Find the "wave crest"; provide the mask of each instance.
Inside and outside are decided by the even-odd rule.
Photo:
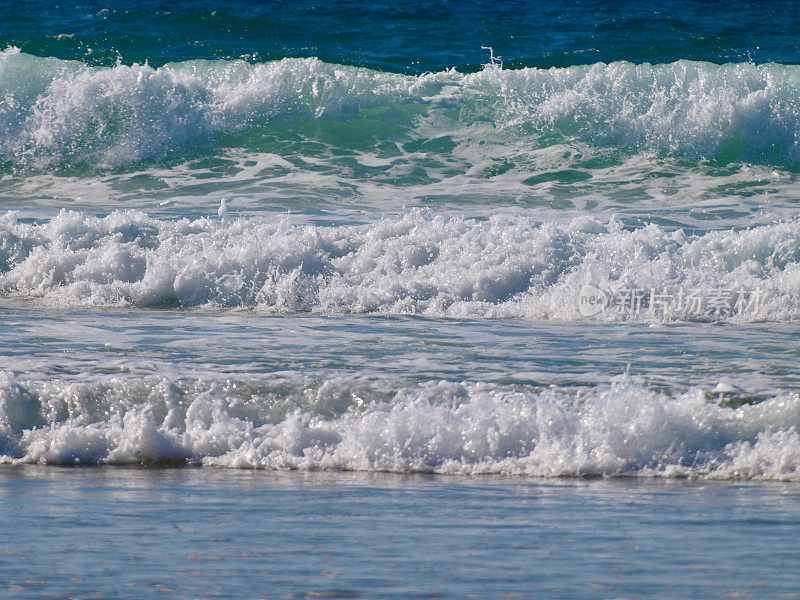
[[[745,161],[770,165],[797,166],[800,135],[800,67],[792,65],[715,64],[684,61],[661,65],[617,63],[564,68],[505,70],[490,66],[473,75],[447,71],[414,77],[325,63],[315,59],[290,59],[254,65],[243,61],[196,61],[168,64],[155,70],[147,65],[90,67],[81,63],[29,56],[12,47],[0,53],[0,88],[5,96],[0,108],[0,158],[10,164],[45,167],[62,165],[108,168],[127,166],[142,160],[192,153],[197,146],[251,148],[266,136],[286,136],[286,129],[314,139],[314,128],[298,126],[298,122],[325,123],[325,135],[345,145],[347,136],[363,137],[362,143],[428,143],[425,152],[448,155],[457,147],[459,155],[489,158],[492,152],[481,145],[492,141],[517,151],[523,164],[525,152],[560,144],[580,143],[632,152],[647,152],[724,162]]]
[[[447,217],[415,209],[397,217],[386,217],[371,224],[332,227],[292,225],[282,218],[242,218],[229,222],[207,219],[158,220],[138,211],[116,212],[102,218],[67,210],[48,221],[35,224],[18,222],[11,212],[0,219],[0,295],[40,299],[53,306],[168,306],[245,308],[271,312],[384,313],[476,318],[502,317],[567,321],[584,319],[578,297],[588,283],[603,289],[637,288],[642,290],[713,289],[757,291],[762,301],[750,314],[693,313],[679,314],[609,310],[591,317],[603,320],[795,320],[800,313],[800,221],[794,220],[742,230],[713,231],[688,237],[682,230],[670,231],[655,224],[628,231],[618,222],[583,217],[564,223],[540,223],[528,217],[498,214],[486,220]]]
[[[0,461],[57,464],[121,464],[192,463],[240,468],[357,470],[459,474],[496,473],[541,476],[666,476],[670,477],[800,479],[800,399],[796,393],[779,395],[756,404],[733,408],[717,404],[700,390],[691,390],[673,397],[651,391],[624,375],[609,385],[585,390],[512,388],[487,384],[439,382],[388,392],[343,378],[312,385],[263,384],[227,387],[212,383],[153,380],[82,383],[51,382],[26,386],[3,374],[0,378]]]

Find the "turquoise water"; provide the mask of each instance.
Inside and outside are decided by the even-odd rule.
[[[1,595],[155,597],[163,583],[179,597],[281,597],[331,593],[346,597],[631,597],[793,594],[797,570],[789,533],[796,525],[795,485],[800,478],[800,334],[800,110],[799,9],[792,3],[663,4],[488,2],[219,3],[199,1],[50,4],[29,1],[0,8],[0,404],[0,479],[14,507],[5,530],[37,559],[28,565],[4,558]],[[102,576],[70,541],[94,522],[96,541],[111,535],[121,547]],[[287,541],[278,551],[279,567],[250,552],[253,524]],[[157,518],[126,513],[105,495],[128,486],[143,506],[155,506]],[[73,491],[51,549],[43,547],[39,522]],[[537,522],[564,527],[537,555],[515,552],[543,532]],[[213,556],[221,542],[229,568],[186,565],[190,555]],[[160,581],[143,576],[172,547],[179,551]],[[394,564],[383,539],[366,538],[388,518],[384,531],[400,550]],[[179,514],[173,528],[197,527],[197,538],[173,537],[168,514]],[[205,498],[212,503],[194,517],[182,508]],[[150,527],[164,535],[151,545],[136,534]],[[445,534],[436,557],[428,547],[440,529]],[[349,531],[359,543],[351,548],[335,541]],[[93,516],[72,518],[82,504]]]

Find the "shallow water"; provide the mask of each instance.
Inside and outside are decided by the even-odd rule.
[[[323,597],[418,598],[623,598],[797,597],[796,574],[800,561],[796,543],[800,497],[795,485],[771,483],[701,483],[648,480],[546,480],[487,477],[435,477],[363,473],[261,472],[208,469],[141,469],[119,468],[59,469],[25,466],[0,470],[0,494],[3,500],[0,566],[5,574],[0,593],[9,598],[42,598],[55,591],[64,597],[137,598]]]

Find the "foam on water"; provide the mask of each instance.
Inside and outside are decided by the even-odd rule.
[[[563,68],[507,70],[492,64],[473,74],[451,70],[412,76],[296,58],[256,64],[236,60],[105,67],[41,58],[9,48],[0,54],[0,159],[7,188],[18,187],[20,202],[41,202],[49,211],[0,214],[0,297],[17,299],[26,307],[181,307],[187,314],[236,310],[283,314],[406,314],[474,319],[508,318],[547,321],[796,321],[800,315],[800,224],[794,209],[800,126],[800,66],[679,62],[657,65],[620,62]],[[580,386],[571,379],[546,388],[509,377],[485,382],[463,370],[449,382],[373,382],[317,371],[273,381],[266,366],[246,382],[211,372],[206,380],[184,363],[157,376],[106,376],[127,359],[101,356],[87,375],[6,373],[0,380],[0,452],[5,462],[82,463],[194,463],[232,467],[372,470],[550,475],[639,475],[800,479],[800,397],[776,384],[755,396],[717,378],[713,394],[672,382],[656,391],[627,376]],[[698,290],[758,293],[761,302],[751,312],[618,310],[582,311],[581,298],[585,290],[602,295],[628,288],[666,295]],[[639,186],[655,205],[673,192],[681,205],[720,210],[719,221],[684,232],[673,210],[662,211],[660,224],[635,225],[607,216],[604,206],[634,202],[625,187]],[[285,197],[324,212],[340,198],[363,199],[370,213],[349,212],[330,225],[299,223],[282,216],[243,216],[246,203]],[[409,210],[395,216],[378,212],[408,199],[438,207],[455,197],[490,205],[499,198],[506,211],[473,219],[442,211]],[[98,216],[78,211],[60,211],[66,181],[95,194]],[[540,193],[527,207],[585,200],[588,215],[577,218],[510,209]],[[172,212],[117,211],[126,189],[135,189],[137,206],[166,202],[182,204]],[[750,219],[776,189],[791,217]],[[232,200],[224,219],[197,217],[216,214],[222,192]],[[51,177],[50,197],[32,189]],[[750,205],[737,199],[741,193],[759,193]],[[208,174],[218,178],[204,186],[191,187]],[[673,176],[685,181],[671,190],[666,185]],[[635,205],[644,222],[653,220]]]
[[[757,292],[761,301],[748,312],[695,311],[687,314],[642,311],[606,310],[590,318],[612,321],[712,320],[791,321],[800,314],[800,221],[792,220],[740,230],[721,230],[692,235],[654,225],[628,230],[617,221],[583,217],[564,223],[541,223],[529,217],[499,214],[485,220],[441,216],[429,211],[412,210],[396,217],[385,217],[368,224],[330,227],[292,224],[281,218],[196,219],[161,220],[137,211],[116,211],[103,218],[66,210],[46,222],[26,223],[7,212],[0,220],[0,294],[39,300],[51,306],[172,306],[251,309],[279,313],[311,312],[323,314],[374,313],[480,318],[503,317],[562,321],[583,320],[578,298],[584,284],[607,290],[634,289],[663,293],[688,290]]]
[[[251,145],[296,120],[324,123],[324,128],[302,127],[295,130],[318,141],[338,139],[335,145],[374,144],[390,142],[428,141],[420,150],[436,154],[474,155],[490,160],[493,145],[516,147],[513,157],[524,168],[527,154],[535,149],[576,142],[628,152],[653,152],[682,157],[788,166],[798,165],[800,130],[800,66],[746,63],[722,65],[684,61],[660,65],[621,62],[564,68],[503,70],[492,64],[479,73],[465,74],[450,70],[415,77],[324,63],[316,59],[290,59],[254,65],[243,61],[194,61],[168,64],[155,70],[147,65],[91,67],[81,63],[34,57],[10,47],[0,54],[0,88],[5,96],[0,108],[0,158],[15,165],[118,167],[153,158],[190,153],[198,145]]]
[[[373,389],[355,379],[337,378],[315,383],[213,383],[159,380],[105,380],[78,384],[54,381],[26,384],[7,374],[0,376],[0,449],[3,461],[54,464],[87,464],[194,463],[241,468],[366,470],[463,474],[498,473],[544,476],[603,475],[681,476],[719,478],[800,479],[800,395],[782,392],[760,403],[732,408],[697,389],[673,395],[655,392],[625,375],[596,388],[532,388],[470,383],[427,383],[395,390]]]
[[[314,59],[289,59],[267,64],[251,65],[243,61],[191,62],[156,69],[143,65],[90,68],[80,63],[36,58],[10,48],[0,54],[0,81],[6,97],[0,113],[0,133],[3,143],[2,158],[13,163],[98,165],[105,168],[126,165],[140,160],[189,150],[195,145],[208,143],[214,134],[235,134],[265,125],[272,119],[297,115],[319,117],[328,109],[344,113],[383,99],[384,103],[402,101],[417,84],[400,76],[326,64]]]

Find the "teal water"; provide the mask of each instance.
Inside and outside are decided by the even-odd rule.
[[[792,597],[797,587],[795,486],[800,477],[800,249],[800,63],[796,38],[800,10],[788,2],[705,4],[466,2],[198,2],[20,3],[0,7],[0,486],[4,499],[0,594],[5,597],[427,597],[637,598]]]

